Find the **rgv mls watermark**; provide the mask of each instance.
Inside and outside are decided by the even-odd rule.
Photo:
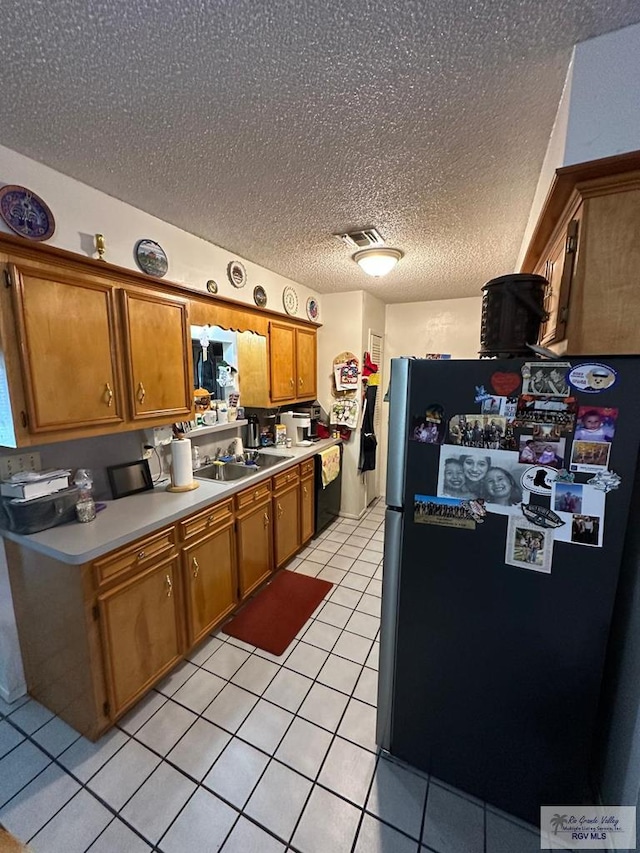
[[[636,807],[611,805],[603,806],[563,806],[541,806],[540,826],[541,840],[540,845],[541,849],[636,850]]]

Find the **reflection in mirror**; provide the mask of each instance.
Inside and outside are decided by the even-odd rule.
[[[267,337],[249,331],[237,332],[210,325],[200,326],[192,325],[191,329],[192,349],[194,372],[194,388],[202,388],[210,392],[212,399],[229,401],[229,396],[234,393],[241,393],[240,405],[254,407],[264,407],[270,405],[268,394]]]

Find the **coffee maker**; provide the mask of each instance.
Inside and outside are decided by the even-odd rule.
[[[317,433],[317,426],[318,422],[321,418],[321,407],[319,403],[315,402],[314,403],[306,404],[297,408],[295,411],[296,414],[301,414],[308,418],[310,422],[307,435],[304,437],[313,442],[321,440]]]
[[[294,446],[309,446],[312,442],[309,437],[309,433],[311,424],[310,418],[302,412],[294,411],[280,413],[280,423],[286,426],[287,434],[287,438],[291,438]]]

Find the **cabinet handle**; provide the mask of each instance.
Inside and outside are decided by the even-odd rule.
[[[209,524],[213,523],[214,519],[214,515],[213,514],[209,516],[207,520],[207,524]]]
[[[145,552],[146,551],[142,550],[137,554],[138,559],[143,559],[145,556]]]
[[[166,575],[167,597],[171,598],[172,594],[173,584],[171,578],[169,574]]]
[[[268,527],[269,523],[269,517],[268,513],[265,512],[264,515],[264,526],[265,528]]]
[[[280,503],[278,503],[277,506],[278,514],[277,516],[279,519],[283,517],[284,512]]]
[[[143,403],[146,395],[146,392],[142,383],[143,382],[139,382],[137,394],[138,400],[141,403]]]
[[[301,378],[299,378],[299,384],[302,388],[303,384],[303,379]]]
[[[294,387],[295,383],[293,377],[292,379],[291,377],[290,382],[291,387]]]
[[[308,494],[308,490],[306,486],[303,487],[303,492],[305,496],[305,498]]]
[[[108,381],[105,386],[105,393],[107,405],[111,407],[113,399],[113,392]]]
[[[259,491],[257,490],[255,491],[254,492],[254,500],[257,500],[259,496]]]
[[[197,578],[199,571],[199,565],[197,560],[195,557],[192,559],[193,571],[193,578]]]

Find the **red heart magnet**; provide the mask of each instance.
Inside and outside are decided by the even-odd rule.
[[[521,378],[520,374],[513,372],[495,372],[490,379],[491,385],[495,393],[500,396],[508,396],[517,390],[521,383]]]

